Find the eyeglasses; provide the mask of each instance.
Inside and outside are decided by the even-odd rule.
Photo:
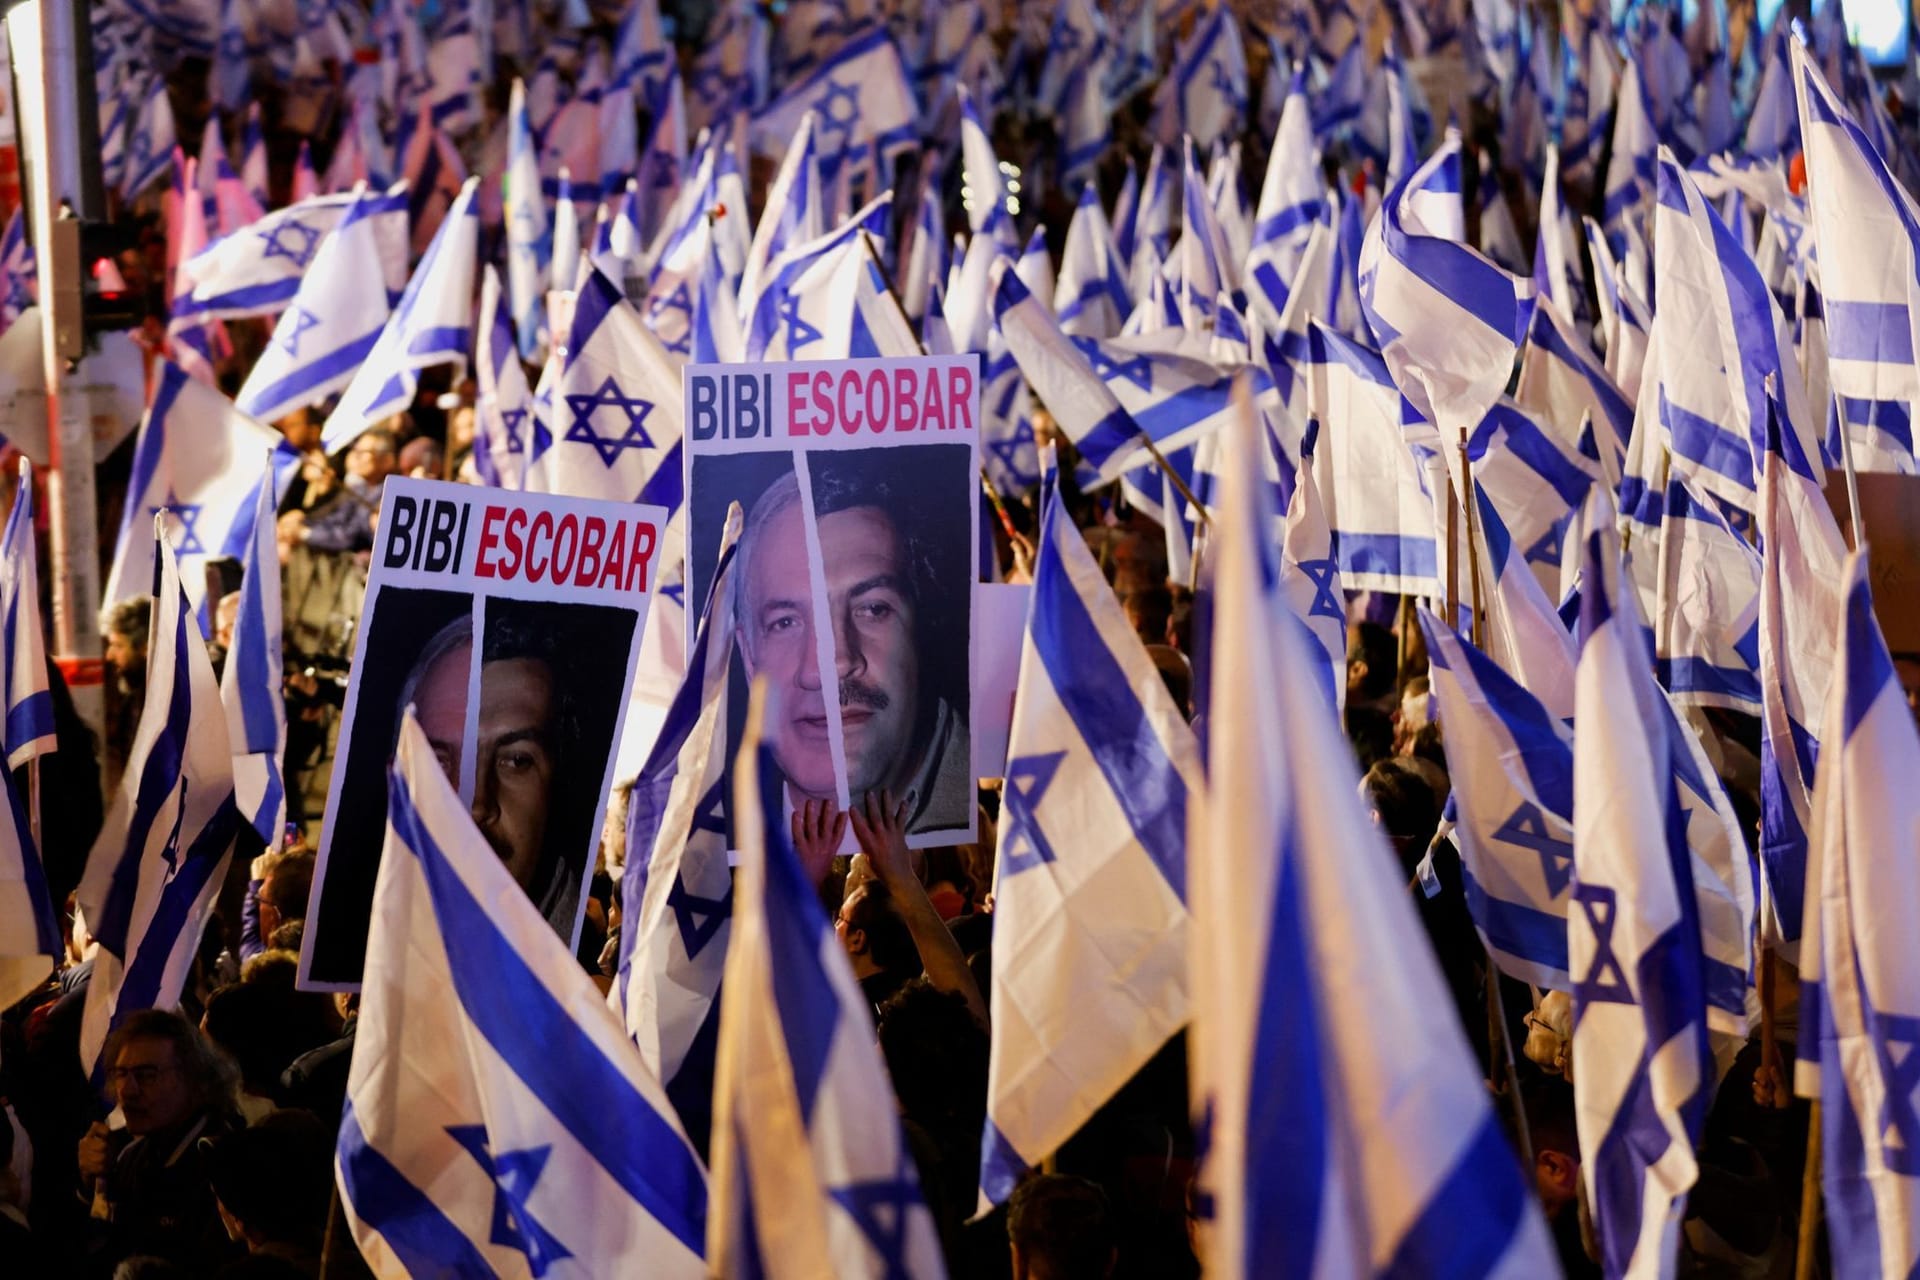
[[[164,1073],[172,1071],[174,1067],[152,1064],[143,1064],[130,1067],[116,1067],[109,1070],[108,1079],[116,1087],[132,1082],[144,1088],[151,1086]]]

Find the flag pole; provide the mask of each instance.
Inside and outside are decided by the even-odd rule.
[[[1493,1065],[1496,1070],[1504,1067],[1505,1089],[1514,1117],[1522,1167],[1531,1170],[1536,1166],[1529,1121],[1525,1111],[1517,1068],[1507,1024],[1503,998],[1499,988],[1500,974],[1490,949],[1487,953],[1487,1007],[1491,1050],[1498,1055]]]
[[[1821,1143],[1821,1099],[1816,1097],[1811,1100],[1809,1112],[1809,1139],[1805,1158],[1795,1270],[1796,1280],[1815,1280],[1817,1235],[1822,1206],[1821,1183],[1822,1148]]]
[[[1864,542],[1863,518],[1861,513],[1857,477],[1852,451],[1850,433],[1847,423],[1843,416],[1840,420],[1840,433],[1841,453],[1850,511],[1851,550],[1858,550]]]
[[[1149,435],[1142,430],[1139,438],[1145,448],[1161,469],[1182,499],[1197,512],[1201,526],[1210,525],[1210,516],[1206,508],[1193,494],[1187,484],[1170,465]]]
[[[1469,628],[1471,638],[1476,645],[1484,650],[1485,642],[1481,608],[1480,573],[1477,550],[1473,481],[1468,450],[1468,434],[1463,426],[1459,432],[1458,448],[1463,485],[1462,504],[1465,509],[1466,533],[1469,567],[1468,589],[1471,594]],[[1458,548],[1450,546],[1450,565]]]

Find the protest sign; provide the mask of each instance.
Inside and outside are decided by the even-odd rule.
[[[972,760],[975,549],[978,531],[978,382],[975,359],[963,356],[690,366],[684,377],[689,507],[689,601],[705,598],[729,505],[738,501],[746,517],[737,555],[731,745],[740,739],[748,678],[766,674],[775,700],[766,733],[790,806],[827,798],[843,807],[880,788],[908,801],[908,844],[919,848],[970,841],[975,835],[975,772]]]
[[[575,944],[644,619],[653,589],[666,513],[660,508],[395,478],[388,481],[338,742],[301,955],[300,982],[305,989],[349,990],[359,983],[369,925],[368,914],[387,814],[387,776],[403,711],[411,704],[442,765],[491,845],[559,934]],[[472,662],[475,634],[481,635],[481,662]]]

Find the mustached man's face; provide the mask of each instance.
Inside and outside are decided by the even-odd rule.
[[[544,849],[553,766],[551,745],[553,686],[548,665],[534,658],[516,658],[485,663],[482,671],[472,814],[477,826],[523,888],[531,888]],[[471,646],[464,645],[449,651],[430,666],[416,689],[416,715],[450,783],[459,787]]]
[[[914,766],[908,755],[918,708],[918,659],[903,543],[890,519],[876,507],[860,507],[829,514],[818,521],[850,796],[856,800],[870,790],[895,783]],[[778,721],[773,727],[774,754],[791,787],[808,798],[832,798],[836,794],[824,687],[818,655],[801,508],[796,502],[774,515],[757,533],[746,584],[746,611],[741,632],[743,658],[750,676],[766,674],[778,695]]]

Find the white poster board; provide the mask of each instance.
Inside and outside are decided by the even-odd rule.
[[[914,848],[968,842],[977,834],[973,747],[979,468],[979,391],[976,360],[970,356],[690,366],[684,376],[688,480],[689,602],[706,599],[729,505],[738,502],[746,518],[737,554],[734,676],[729,761],[740,736],[747,681],[765,674],[772,702],[766,735],[790,808],[810,799],[832,799],[841,809],[880,789],[908,802],[908,841]]]
[[[359,984],[387,808],[387,777],[402,713],[410,704],[483,834],[560,935],[576,945],[644,619],[654,589],[663,509],[395,477],[386,483],[361,627],[358,632],[303,941],[299,981],[304,990],[351,990]],[[481,636],[481,662],[472,662],[475,635]]]

